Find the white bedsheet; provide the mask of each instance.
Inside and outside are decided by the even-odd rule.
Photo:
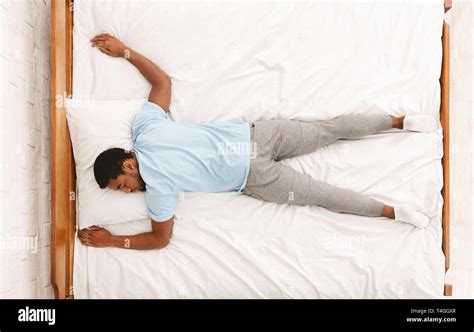
[[[211,121],[241,117],[249,121],[276,117],[306,120],[325,119],[352,112],[371,112],[397,114],[418,112],[438,116],[439,106],[443,1],[407,3],[338,2],[333,4],[309,2],[207,3],[76,1],[74,17],[74,95],[107,99],[146,98],[149,87],[137,71],[123,59],[111,59],[90,48],[87,41],[97,33],[110,32],[161,65],[173,79],[172,118],[178,121]],[[442,129],[435,133],[425,134],[389,132],[357,140],[339,142],[309,155],[284,161],[296,169],[331,184],[347,187],[394,205],[405,204],[422,210],[431,217],[430,227],[421,230],[393,221],[332,213],[319,207],[298,207],[264,203],[236,193],[188,193],[178,204],[172,243],[163,250],[143,251],[86,248],[77,241],[75,252],[74,289],[76,298],[419,298],[442,297],[444,279],[444,258],[441,248]],[[114,233],[133,234],[150,228],[148,220],[108,226]]]

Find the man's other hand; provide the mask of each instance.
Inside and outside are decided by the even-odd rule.
[[[127,47],[120,40],[115,37],[111,35],[106,33],[107,34],[101,34],[96,36],[90,40],[92,47],[96,47],[103,53],[113,57],[126,57],[127,55],[126,50],[127,52]]]
[[[78,237],[82,244],[87,246],[98,247],[110,247],[112,244],[112,236],[110,232],[103,228],[96,226],[91,226],[91,227],[78,231]]]

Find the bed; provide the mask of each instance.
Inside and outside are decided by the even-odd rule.
[[[333,184],[352,188],[393,204],[408,202],[426,211],[431,219],[429,228],[422,230],[386,220],[336,214],[318,207],[291,207],[265,203],[234,193],[186,193],[186,199],[177,206],[173,242],[163,250],[145,252],[131,250],[86,248],[75,237],[76,197],[74,162],[63,105],[53,100],[51,109],[52,211],[52,282],[57,298],[437,298],[452,293],[452,286],[445,284],[444,277],[449,265],[449,27],[443,20],[444,11],[451,7],[448,2],[384,3],[264,2],[236,4],[231,3],[103,2],[76,1],[52,1],[52,95],[93,96],[98,99],[130,99],[147,97],[147,85],[137,72],[98,54],[88,47],[88,39],[95,33],[108,31],[158,62],[173,78],[172,118],[177,121],[212,121],[240,117],[249,121],[277,117],[309,121],[330,118],[354,111],[390,112],[394,114],[417,111],[439,117],[441,126],[437,133],[423,134],[388,132],[349,142],[342,141],[309,155],[285,161],[292,168]],[[114,234],[129,234],[148,230],[149,221],[137,221],[107,226]]]

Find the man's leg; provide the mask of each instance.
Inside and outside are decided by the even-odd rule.
[[[280,160],[297,156],[313,152],[319,148],[327,145],[341,139],[354,139],[373,134],[393,128],[403,128],[403,118],[396,118],[388,115],[374,114],[370,115],[362,114],[352,114],[338,117],[331,120],[312,122],[307,122],[292,120],[268,120],[255,122],[255,134],[260,136],[260,140],[265,142],[265,146],[257,148],[271,155],[274,160]]]
[[[248,183],[243,193],[264,201],[283,204],[319,206],[338,213],[348,213],[371,217],[385,217],[408,223],[421,228],[427,227],[430,219],[422,213],[406,207],[399,207],[395,208],[349,189],[340,188],[315,180],[308,175],[300,173],[288,166],[276,161],[259,159],[252,164]]]
[[[261,165],[255,165],[251,168],[252,176],[248,182],[244,192],[255,198],[265,201],[283,204],[300,205],[320,206],[332,211],[342,213],[348,213],[372,217],[378,217],[382,216],[382,211],[385,205],[381,202],[358,193],[352,190],[340,188],[315,180],[308,175],[299,173],[290,167],[279,162],[273,161],[261,161]]]

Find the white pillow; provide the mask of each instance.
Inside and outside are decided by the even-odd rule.
[[[134,118],[146,99],[132,100],[95,100],[73,99],[66,101],[66,112],[76,166],[77,182],[77,193],[78,225],[80,229],[94,225],[119,223],[128,221],[148,218],[145,197],[143,192],[131,193],[125,193],[107,188],[101,190],[95,179],[93,169],[95,159],[103,151],[114,147],[118,147],[130,150],[132,146],[132,137],[131,128]]]

